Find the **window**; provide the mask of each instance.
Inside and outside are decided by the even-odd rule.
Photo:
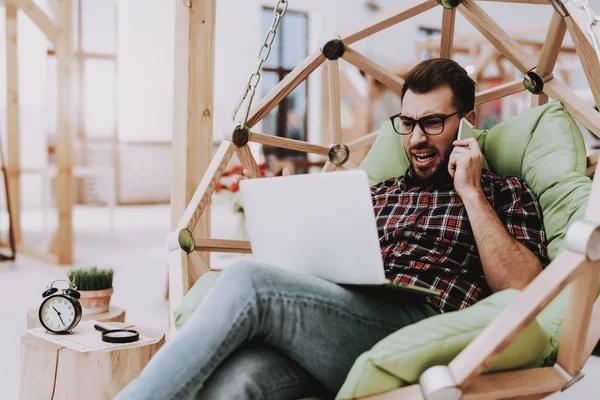
[[[264,96],[307,56],[307,42],[308,38],[307,25],[307,14],[288,10],[279,25],[269,58],[263,65],[261,73],[261,95]],[[264,133],[297,140],[307,140],[307,85],[305,80],[299,85],[263,119],[262,124]],[[277,157],[305,157],[305,153],[265,146],[264,148],[265,156],[273,155]],[[265,36],[273,23],[273,9],[263,8],[261,23],[261,31]]]

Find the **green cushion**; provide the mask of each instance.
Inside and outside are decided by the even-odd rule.
[[[524,112],[499,124],[490,130],[476,132],[479,144],[484,156],[483,167],[502,176],[515,176],[524,180],[537,196],[543,211],[543,217],[548,240],[548,251],[550,258],[554,259],[564,244],[564,236],[569,223],[583,216],[584,209],[591,187],[591,180],[584,175],[587,164],[585,146],[580,130],[574,121],[559,102],[553,101],[545,105]],[[403,149],[402,138],[393,129],[388,120],[382,126],[378,137],[360,167],[368,173],[371,185],[392,177],[403,175],[408,167],[408,160]]]
[[[339,399],[350,399],[387,391],[417,382],[421,374],[430,367],[437,365],[446,365],[457,355],[482,331],[519,295],[520,291],[512,289],[497,293],[460,312],[451,312],[435,316],[406,327],[390,335],[378,343],[369,351],[363,354],[357,359],[337,397]],[[487,372],[525,368],[539,367],[545,365],[545,361],[552,352],[551,339],[535,320],[501,353]]]
[[[216,282],[220,274],[219,272],[214,271],[210,271],[201,276],[201,277],[188,292],[183,299],[174,312],[174,321],[176,329],[180,330],[183,326],[191,317],[194,312],[208,294]]]

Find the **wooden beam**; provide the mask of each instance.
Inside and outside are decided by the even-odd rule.
[[[376,131],[366,135],[348,143],[347,145],[351,153],[372,145],[375,141],[380,131]]]
[[[187,255],[188,279],[188,287],[192,288],[193,282],[195,283],[201,276],[210,271],[210,269],[205,263],[199,251],[193,251]],[[208,253],[202,253],[205,254],[210,254]]]
[[[556,62],[561,51],[561,47],[565,36],[567,27],[563,17],[555,10],[554,11],[541,52],[536,70],[539,75],[543,77],[551,73],[554,69]],[[539,95],[531,94],[531,108],[546,104],[548,101],[548,96],[544,93]]]
[[[336,170],[337,166],[331,162],[327,160],[322,170],[322,172],[332,172]]]
[[[546,93],[552,98],[559,100],[572,117],[580,122],[598,137],[600,138],[600,115],[597,111],[578,96],[563,83],[555,78],[544,84],[544,92]]]
[[[342,166],[344,169],[349,170],[357,169],[358,167],[352,160],[348,159]]]
[[[598,206],[600,203],[600,176],[596,175],[592,182],[592,188],[588,200],[585,217],[586,220],[600,223],[600,207]],[[596,157],[596,164],[594,164],[594,168],[597,164],[597,153],[591,155]]]
[[[592,313],[591,317],[591,321],[585,346],[584,355],[589,358],[592,354],[593,350],[600,340],[600,297],[594,304]]]
[[[32,0],[9,0],[23,10],[23,11],[45,35],[51,43],[52,42],[56,47],[57,43],[57,38],[60,30],[51,18]],[[62,29],[62,24],[58,24]]]
[[[537,64],[536,59],[521,48],[516,41],[509,36],[507,32],[502,29],[474,0],[463,0],[458,7],[458,11],[481,33],[508,59],[516,66],[521,73],[525,73],[534,68]]]
[[[189,289],[188,274],[187,255],[184,250],[179,249],[169,252],[169,273],[168,278],[169,290],[169,322],[171,337],[173,337],[176,333],[174,317],[176,309]]]
[[[345,52],[342,58],[359,69],[362,70],[384,84],[393,91],[399,94],[402,92],[402,88],[404,84],[404,80],[361,54],[351,48],[347,47]]]
[[[21,203],[20,194],[20,116],[18,74],[18,42],[17,7],[10,1],[5,4],[6,25],[5,23],[6,43],[7,100],[7,114],[6,118],[7,128],[7,176],[4,178],[8,180],[11,209],[9,211],[14,222],[14,228],[15,240],[18,244],[21,240],[21,224],[20,207]]]
[[[286,138],[258,133],[252,132],[250,140],[252,142],[261,143],[261,144],[299,151],[307,153],[316,154],[327,156],[329,152],[329,148],[325,146],[308,143],[302,141]]]
[[[196,250],[211,252],[234,253],[252,254],[252,252],[250,241],[229,240],[217,239],[207,239],[195,238]]]
[[[600,263],[586,262],[582,267],[579,275],[571,285],[567,312],[563,321],[557,362],[572,376],[576,375],[583,367],[589,355],[585,354],[585,346],[590,325],[590,320],[597,293],[600,276]],[[594,204],[597,208],[598,203]]]
[[[288,74],[274,87],[266,95],[252,110],[247,121],[247,125],[251,128],[257,124],[261,120],[276,106],[303,81],[325,61],[325,59],[320,50],[310,55]]]
[[[442,28],[440,46],[440,58],[452,58],[452,51],[454,36],[455,26],[456,8],[448,9],[443,8],[442,24]]]
[[[566,32],[567,27],[564,19],[558,12],[554,11],[540,55],[538,64],[535,71],[542,77],[546,76],[553,71],[557,61]]]
[[[475,98],[475,105],[478,105],[510,95],[517,93],[522,92],[526,90],[522,80],[516,80],[511,82],[510,82],[476,93]]]
[[[597,165],[598,163],[598,159],[600,154],[600,150],[597,150],[597,151],[593,153],[589,156],[587,158],[587,168],[585,173],[587,177],[588,176],[592,175],[596,170]]]
[[[342,142],[342,138],[340,92],[339,69],[338,60],[328,60],[327,64],[329,88],[329,101],[330,121],[332,133],[332,143],[338,144]]]
[[[213,138],[214,90],[214,62],[215,38],[216,0],[191,1],[191,9],[182,1],[177,1],[175,7],[176,16],[175,33],[175,71],[173,117],[173,168],[171,196],[171,223],[173,227],[180,221],[203,177],[207,172],[212,156]],[[193,224],[193,233],[200,237],[210,237],[210,212],[204,212]],[[210,266],[210,254],[203,254],[204,263]],[[203,206],[210,211],[210,201]]]
[[[72,170],[73,166],[73,133],[75,104],[74,97],[75,90],[73,69],[74,65],[73,28],[72,20],[73,12],[73,0],[63,0],[58,4],[59,8],[57,23],[61,28],[58,32],[56,39],[56,54],[58,75],[57,80],[57,109],[58,115],[56,156],[57,172],[56,183],[57,205],[59,218],[57,230],[51,248],[55,250],[60,264],[71,264],[73,260],[73,240],[72,211],[74,200],[74,183]]]
[[[528,396],[536,394],[543,394],[560,390],[567,382],[565,378],[556,370],[550,367],[541,368],[513,371],[492,373],[479,376],[473,380],[472,384],[465,388],[462,395],[461,400],[474,400],[503,399],[516,396]],[[408,399],[424,399],[420,386],[416,384],[372,396],[360,398],[364,400],[385,400]]]
[[[439,4],[434,0],[419,0],[409,4],[405,4],[389,12],[382,13],[382,15],[378,15],[371,19],[364,25],[357,29],[355,29],[348,34],[342,35],[342,40],[345,45],[349,45],[383,30],[437,6]]]
[[[479,0],[477,1],[495,2],[510,3],[527,4],[548,5],[548,0]]]
[[[563,250],[561,254],[549,265],[527,286],[513,303],[509,306],[452,361],[449,366],[456,381],[461,387],[466,387],[476,377],[486,370],[493,361],[535,318],[542,309],[574,279],[577,272],[585,263],[585,256],[568,250]]]
[[[235,150],[238,157],[240,161],[244,168],[250,171],[252,178],[261,178],[261,173],[257,163],[248,145],[244,145],[244,146],[240,148],[236,147]]]
[[[187,207],[175,229],[175,233],[183,229],[187,229],[193,233],[196,225],[210,202],[211,197],[215,187],[223,172],[226,168],[233,154],[235,145],[231,141],[223,140],[220,146],[210,164]]]
[[[578,24],[577,15],[572,14],[564,18],[568,29],[577,50],[577,53],[588,81],[588,84],[592,92],[596,104],[600,106],[600,65],[598,57],[589,39],[587,31],[582,31],[581,26]],[[585,12],[575,7],[571,7],[579,13],[583,13],[586,21]],[[595,33],[600,35],[600,29],[596,29]],[[587,29],[587,21],[585,26]]]

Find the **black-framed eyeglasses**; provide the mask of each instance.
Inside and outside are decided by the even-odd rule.
[[[416,125],[418,124],[423,132],[429,135],[438,135],[442,133],[444,129],[444,123],[446,119],[454,115],[459,114],[459,111],[458,111],[448,115],[436,114],[423,117],[417,120],[398,114],[391,116],[390,119],[395,131],[399,134],[404,135],[408,135],[412,133]]]

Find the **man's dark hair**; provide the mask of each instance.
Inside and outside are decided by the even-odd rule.
[[[413,92],[419,94],[427,93],[442,86],[446,85],[450,87],[453,93],[453,103],[457,110],[463,115],[474,109],[475,87],[475,83],[468,75],[465,69],[451,59],[439,58],[436,58],[423,61],[418,64],[409,71],[402,89],[401,100],[409,89]]]

